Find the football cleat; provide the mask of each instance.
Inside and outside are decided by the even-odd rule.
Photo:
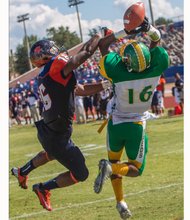
[[[15,168],[15,167],[11,169],[12,176],[13,174],[17,179],[20,187],[24,189],[27,189],[28,187],[27,183],[28,181],[28,176],[22,176],[20,173],[20,168]]]
[[[35,192],[39,199],[40,203],[43,207],[45,209],[49,211],[52,211],[51,203],[50,202],[50,198],[51,194],[49,190],[44,190],[40,188],[40,183],[38,184],[33,185],[33,191]]]
[[[120,202],[118,202],[116,206],[116,208],[118,211],[120,215],[121,219],[125,220],[131,217],[132,215],[130,210],[129,210],[127,205],[126,202],[122,201]]]
[[[107,179],[111,176],[112,172],[112,170],[111,163],[108,161],[104,159],[103,159],[99,161],[99,173],[95,180],[94,185],[94,192],[96,193],[100,193],[102,189],[103,185]]]

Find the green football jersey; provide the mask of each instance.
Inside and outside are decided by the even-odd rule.
[[[152,97],[154,91],[158,83],[160,76],[164,70],[168,68],[169,64],[169,58],[167,53],[165,49],[161,47],[156,47],[150,50],[151,56],[151,60],[150,65],[147,69],[142,72],[129,72],[125,64],[117,53],[112,52],[106,55],[100,60],[99,69],[102,76],[108,79],[113,82],[114,96],[111,105],[112,110],[113,122],[120,123],[126,121],[140,121],[148,119],[149,115],[147,111],[149,110]]]

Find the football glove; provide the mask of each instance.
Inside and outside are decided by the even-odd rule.
[[[129,35],[133,34],[137,34],[141,32],[148,32],[150,29],[150,24],[148,18],[145,16],[144,20],[141,25],[140,25],[136,28],[134,30],[128,31],[125,29],[124,29],[127,34]]]
[[[148,32],[150,29],[150,24],[148,18],[145,16],[144,20],[140,26],[139,26],[141,30],[141,32]]]
[[[114,32],[106,27],[101,27],[101,33],[102,37],[104,37],[109,35]]]

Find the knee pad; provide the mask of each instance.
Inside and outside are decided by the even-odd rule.
[[[70,162],[70,166],[69,169],[74,177],[77,181],[84,181],[88,178],[89,174],[89,172],[87,168],[85,163],[85,159],[79,148],[75,146],[76,147],[73,147],[68,150],[68,154]]]

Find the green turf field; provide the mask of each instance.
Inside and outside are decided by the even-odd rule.
[[[49,220],[120,220],[119,216],[115,208],[115,202],[113,193],[110,182],[108,181],[99,195],[93,193],[93,183],[97,173],[97,166],[99,159],[107,157],[105,143],[106,129],[100,134],[96,133],[100,125],[100,122],[92,122],[85,125],[74,125],[73,140],[82,150],[86,158],[86,162],[90,172],[89,177],[87,181],[70,187],[58,189],[52,191],[51,201],[53,209],[50,213],[41,207],[36,196],[32,191],[32,185],[41,181],[45,181],[55,176],[66,169],[57,162],[53,161],[35,170],[29,175],[29,188],[26,190],[19,188],[15,177],[10,175],[10,219]],[[149,136],[149,151],[147,157],[147,163],[142,177],[132,178],[126,177],[123,182],[126,200],[133,215],[132,220],[179,220],[183,219],[183,117],[175,117],[173,118],[164,118],[153,121],[148,121],[147,126],[147,132]],[[10,169],[14,166],[20,166],[33,157],[36,153],[42,149],[36,137],[36,128],[31,126],[13,126],[10,130]]]

